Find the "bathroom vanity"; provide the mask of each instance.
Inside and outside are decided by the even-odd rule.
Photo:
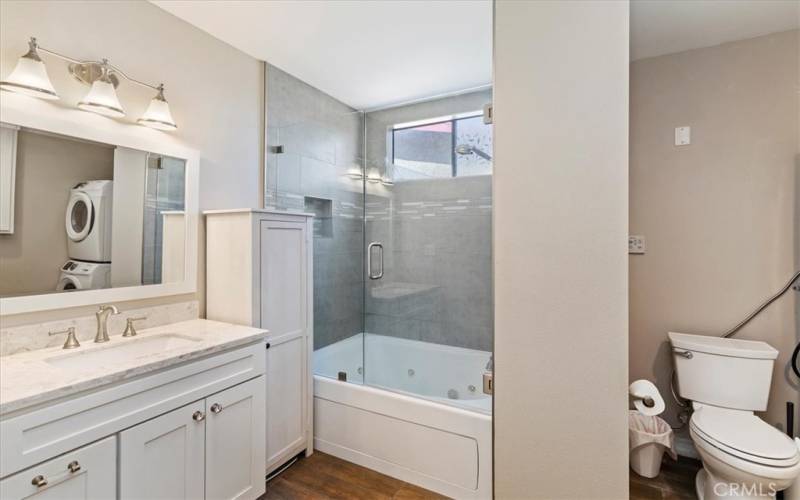
[[[290,356],[309,348],[305,329],[297,343],[292,336],[268,337],[265,329],[197,319],[197,308],[177,306],[196,301],[199,210],[198,174],[200,154],[173,137],[120,121],[99,119],[88,113],[9,93],[0,104],[4,129],[12,131],[31,164],[2,157],[4,165],[40,174],[41,181],[16,182],[17,194],[48,187],[55,191],[26,199],[55,201],[52,209],[38,205],[0,214],[2,220],[31,216],[38,222],[8,227],[0,222],[7,246],[22,238],[51,243],[45,249],[67,252],[23,265],[5,262],[20,274],[13,280],[4,275],[3,284],[17,286],[0,294],[0,498],[171,499],[255,499],[265,492],[268,444],[282,446],[279,438],[301,421],[280,420],[283,409],[295,410],[306,395],[310,382]],[[122,336],[124,322],[128,335],[138,319],[139,334]],[[299,429],[305,444],[311,438],[306,424]],[[95,157],[95,170],[80,169]],[[268,359],[270,341],[276,346],[275,355]],[[310,421],[310,410],[304,410],[302,423]],[[57,145],[59,153],[40,157]],[[27,250],[19,258],[37,257]],[[97,335],[93,335],[95,311],[97,315]],[[53,335],[70,331],[67,339]]]
[[[192,320],[145,330],[130,339],[114,335],[108,343],[90,344],[76,349],[48,348],[4,357],[0,367],[0,498],[6,499],[27,498],[175,498],[254,499],[264,493],[266,330],[204,320]]]

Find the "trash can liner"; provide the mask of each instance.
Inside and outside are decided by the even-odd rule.
[[[662,419],[656,416],[647,416],[633,410],[629,412],[629,441],[630,451],[640,446],[653,443],[662,445],[673,459],[677,461],[677,454],[675,450],[674,437],[673,431],[668,423]]]

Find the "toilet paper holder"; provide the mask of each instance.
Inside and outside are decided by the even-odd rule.
[[[655,402],[653,398],[649,396],[642,396],[632,395],[633,399],[637,399],[642,401],[645,407],[649,408],[653,408],[655,406]]]
[[[634,407],[641,413],[648,415],[657,415],[663,412],[665,408],[665,404],[658,390],[654,384],[647,380],[640,379],[633,382],[629,387],[629,394],[633,401]]]

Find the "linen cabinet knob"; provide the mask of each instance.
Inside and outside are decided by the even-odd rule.
[[[195,411],[192,416],[192,419],[196,421],[197,422],[203,421],[205,419],[205,415],[203,412],[199,411]]]
[[[78,461],[73,461],[69,463],[67,467],[68,469],[71,473],[75,473],[81,470],[81,466]]]
[[[37,475],[32,479],[31,483],[35,486],[40,488],[47,485],[49,483],[48,482],[45,477],[41,475]]]
[[[223,409],[223,408],[220,404],[216,403],[212,405],[210,409],[213,413],[217,414],[221,412]]]

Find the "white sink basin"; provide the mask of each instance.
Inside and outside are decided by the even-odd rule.
[[[201,340],[190,336],[166,333],[152,336],[137,338],[112,338],[108,345],[100,348],[81,352],[80,348],[73,352],[57,355],[45,360],[48,364],[62,368],[77,368],[89,365],[105,365],[128,361],[137,358],[163,352],[190,345]]]

